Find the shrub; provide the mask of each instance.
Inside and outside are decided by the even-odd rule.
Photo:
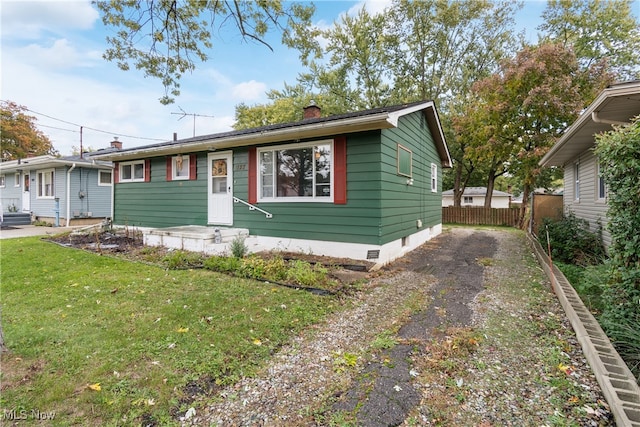
[[[245,244],[245,238],[238,234],[231,242],[230,248],[232,255],[236,258],[244,258],[248,252],[248,248]]]
[[[640,378],[640,370],[637,363],[640,346],[640,333],[629,333],[630,329],[637,331],[637,326],[640,319],[640,235],[638,231],[640,227],[640,193],[638,189],[638,176],[640,176],[640,115],[630,125],[617,127],[607,133],[598,135],[595,153],[600,162],[602,174],[608,189],[608,228],[611,233],[612,243],[610,250],[613,273],[609,284],[603,293],[604,309],[600,320],[605,330],[631,369],[635,370],[636,377]]]
[[[173,250],[162,259],[163,264],[164,264],[170,269],[188,268],[199,267],[203,265],[203,255],[199,253],[195,252],[186,251],[178,250]]]
[[[596,264],[602,261],[606,255],[604,247],[600,235],[590,231],[588,221],[576,217],[572,212],[563,217],[561,221],[553,221],[548,218],[543,218],[543,227],[539,233],[538,239],[546,252],[548,247],[547,230],[551,247],[551,255],[553,260],[583,266]]]
[[[235,272],[239,267],[241,263],[241,259],[233,257],[217,256],[212,256],[205,260],[203,264],[205,268],[215,271],[224,273]]]

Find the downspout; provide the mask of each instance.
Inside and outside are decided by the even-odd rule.
[[[593,122],[602,124],[619,125],[625,125],[630,124],[627,122],[623,122],[606,119],[601,118],[598,116],[598,112],[594,111],[593,111],[591,115]]]
[[[76,163],[74,163],[71,167],[67,172],[67,180],[66,185],[67,183],[66,194],[66,227],[70,227],[70,201],[71,197],[70,193],[71,187],[71,173],[76,167]]]

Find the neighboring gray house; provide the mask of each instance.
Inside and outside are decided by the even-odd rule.
[[[121,149],[120,141],[114,141],[109,148],[78,156],[59,157],[48,155],[32,157],[0,163],[0,201],[3,215],[5,220],[12,215],[23,214],[27,222],[35,219],[62,226],[94,223],[111,216],[112,208],[113,167],[111,162],[94,160],[91,156]]]
[[[640,114],[640,80],[611,85],[602,91],[594,101],[566,131],[553,147],[542,159],[539,164],[546,167],[564,167],[564,181],[563,204],[565,213],[572,212],[578,217],[588,221],[592,230],[596,232],[599,221],[604,228],[603,239],[606,246],[610,245],[612,239],[605,226],[608,221],[606,216],[607,208],[607,189],[599,171],[599,162],[592,152],[595,145],[595,135],[612,130],[613,125],[628,124],[632,118]]]
[[[487,187],[466,187],[464,190],[461,201],[461,206],[463,207],[467,206],[480,207],[484,206],[487,191]],[[512,194],[496,190],[494,190],[492,194],[491,205],[492,208],[509,208],[510,206]],[[453,188],[452,190],[443,191],[442,196],[442,207],[454,206]]]

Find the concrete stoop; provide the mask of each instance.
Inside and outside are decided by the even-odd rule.
[[[236,228],[210,227],[200,226],[179,226],[159,229],[151,229],[143,231],[143,240],[145,245],[154,246],[161,246],[170,248],[204,253],[210,255],[220,255],[229,253],[231,244],[235,238],[239,236],[245,239],[250,235],[248,229]]]
[[[640,389],[634,376],[613,346],[595,318],[585,306],[575,290],[560,270],[554,266],[550,266],[548,257],[537,240],[533,236],[528,235],[529,242],[545,272],[551,281],[554,290],[575,332],[584,354],[592,369],[615,418],[616,425],[622,427],[640,427]]]

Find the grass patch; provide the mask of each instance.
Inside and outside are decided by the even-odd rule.
[[[244,376],[253,374],[263,362],[293,334],[321,318],[337,306],[334,299],[245,279],[231,277],[206,270],[170,270],[60,247],[34,238],[2,240],[2,269],[1,273],[2,319],[6,343],[11,352],[2,355],[2,392],[0,406],[3,410],[55,412],[55,425],[173,424],[193,403],[193,393],[207,394]],[[173,262],[184,262],[183,254],[177,253]]]

